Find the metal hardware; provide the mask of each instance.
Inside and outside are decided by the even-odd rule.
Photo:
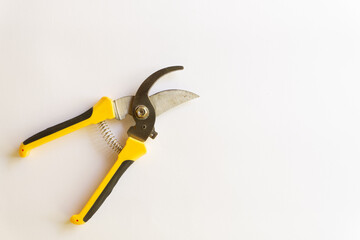
[[[151,134],[154,128],[155,123],[156,115],[155,109],[150,100],[148,94],[150,89],[157,80],[164,75],[173,71],[184,69],[182,66],[173,66],[171,67],[164,68],[150,75],[140,86],[137,91],[133,101],[131,109],[132,109],[133,115],[136,115],[136,108],[141,105],[147,106],[149,112],[148,117],[145,119],[134,118],[135,122],[135,126],[130,127],[128,131],[128,136],[135,138],[140,141],[144,142]]]
[[[136,116],[138,119],[142,119],[145,120],[149,115],[149,110],[146,106],[142,105],[140,105],[136,107],[135,110]]]
[[[176,89],[166,90],[156,93],[149,97],[150,101],[154,107],[156,116],[157,117],[168,110],[178,105],[191,100],[195,98],[200,97],[198,95],[188,91]],[[132,111],[131,107],[134,96],[126,96],[128,97],[123,97],[113,101],[114,106],[114,110],[116,119],[121,120],[125,118],[127,114],[132,115]]]
[[[97,124],[100,130],[100,132],[106,142],[115,152],[119,154],[123,148],[123,147],[116,138],[110,129],[108,125],[105,121],[103,121]]]

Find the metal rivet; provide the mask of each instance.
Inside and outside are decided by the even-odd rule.
[[[139,119],[144,119],[148,118],[149,114],[149,111],[147,107],[143,105],[140,105],[136,107],[135,110],[136,117]]]

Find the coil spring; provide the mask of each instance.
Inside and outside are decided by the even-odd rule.
[[[105,121],[101,121],[103,122],[98,123],[98,126],[102,135],[106,142],[115,152],[120,153],[123,148],[114,135],[110,129],[108,125]]]

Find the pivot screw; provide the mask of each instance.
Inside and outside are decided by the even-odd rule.
[[[136,117],[139,119],[141,119],[146,120],[144,119],[148,118],[149,114],[149,111],[147,107],[143,105],[140,105],[136,107],[135,110]]]

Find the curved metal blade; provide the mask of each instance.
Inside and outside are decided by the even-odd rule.
[[[191,100],[200,97],[196,94],[188,91],[175,89],[173,90],[167,90],[159,92],[151,96],[150,95],[150,100],[153,105],[155,109],[156,116],[158,116],[163,113],[176,106]]]
[[[157,80],[166,74],[172,72],[172,71],[181,70],[185,68],[182,66],[170,66],[172,67],[167,67],[159,70],[156,72],[152,74],[141,84],[136,93],[136,98],[140,98],[141,99],[148,96],[148,93],[150,89]]]
[[[155,107],[154,107],[149,98],[148,93],[150,89],[157,80],[164,75],[173,71],[180,70],[184,68],[181,66],[172,66],[161,69],[156,72],[152,74],[141,84],[136,93],[132,103],[132,112],[137,115],[134,119],[135,125],[130,127],[127,132],[129,136],[137,139],[143,142],[149,137],[154,138],[157,134],[154,128],[156,117]],[[138,108],[139,111],[147,112],[146,117],[143,117],[136,114]]]
[[[156,116],[157,116],[176,106],[193,99],[199,97],[197,94],[188,91],[176,89],[171,90],[165,90],[152,95],[149,98],[151,102],[155,109]],[[127,114],[132,115],[131,106],[134,96],[126,96],[128,97],[123,97],[113,101],[115,111],[116,119],[121,120],[125,118]]]

